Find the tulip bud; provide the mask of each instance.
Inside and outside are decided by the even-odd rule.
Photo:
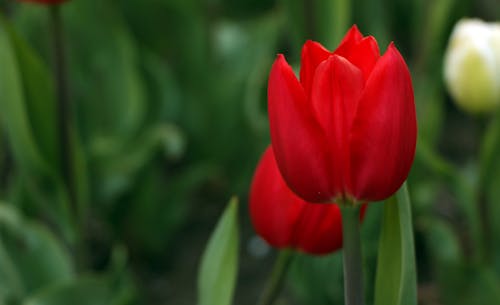
[[[392,42],[381,57],[377,41],[371,36],[364,36],[354,25],[346,35],[337,49],[331,52],[318,43],[311,41],[306,42],[302,51],[300,74],[299,80],[283,55],[279,55],[271,69],[268,87],[268,109],[272,144],[278,166],[285,181],[292,191],[304,200],[311,202],[339,202],[345,204],[355,204],[386,199],[397,191],[406,179],[413,162],[416,146],[417,126],[413,90],[409,70],[402,56]]]
[[[460,107],[469,112],[474,113],[482,113],[494,110],[500,103],[500,23],[487,23],[477,19],[465,19],[460,21],[456,24],[449,41],[448,47],[446,51],[444,63],[444,78],[449,91],[454,100]]]
[[[257,233],[272,246],[279,248],[290,248],[314,255],[327,254],[342,248],[342,219],[340,208],[335,204],[319,204],[306,202],[294,194],[285,183],[278,169],[272,148],[268,148],[260,161],[255,173],[250,192],[250,214],[252,223]],[[362,205],[361,218],[364,214],[366,205]]]

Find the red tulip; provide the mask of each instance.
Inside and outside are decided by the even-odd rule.
[[[297,249],[310,254],[326,254],[342,248],[342,226],[340,208],[335,204],[326,204],[308,203],[297,196],[288,188],[281,175],[276,164],[272,148],[270,146],[262,157],[254,175],[250,193],[250,214],[253,225],[257,233],[271,245],[278,248],[290,248]],[[362,210],[362,215],[364,212],[365,204]]]
[[[21,2],[31,2],[35,3],[46,4],[50,5],[63,3],[64,2],[68,0],[18,0]]]
[[[299,82],[283,55],[278,55],[270,73],[268,88],[268,106],[272,144],[280,171],[289,187],[303,199],[312,202],[327,202],[348,200],[358,202],[383,200],[397,191],[407,177],[414,159],[417,131],[413,90],[408,66],[392,42],[384,55],[380,56],[376,40],[371,36],[364,37],[354,25],[346,35],[340,45],[334,52],[330,52],[317,42],[307,41],[303,47]]]

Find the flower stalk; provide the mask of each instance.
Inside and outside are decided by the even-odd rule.
[[[344,279],[345,305],[364,305],[363,275],[362,266],[361,244],[360,235],[360,207],[353,205],[341,205],[343,232],[343,257]]]
[[[286,275],[288,271],[294,256],[293,250],[288,249],[284,250],[281,250],[276,260],[270,277],[268,281],[265,289],[259,300],[258,305],[272,305],[278,296],[282,289],[286,278]]]
[[[70,204],[74,214],[79,215],[78,210],[76,196],[76,190],[74,178],[72,157],[73,155],[71,136],[72,128],[72,114],[70,102],[69,90],[66,61],[66,53],[63,35],[63,24],[61,16],[61,9],[60,5],[53,5],[49,7],[51,29],[53,37],[53,49],[54,75],[56,83],[57,105],[58,116],[59,146],[59,153],[61,160],[62,174],[68,190]]]
[[[66,57],[66,51],[64,39],[64,31],[63,22],[61,14],[61,5],[57,3],[48,7],[49,12],[50,28],[52,34],[53,70],[56,87],[57,119],[59,151],[61,174],[65,185],[67,189],[69,210],[71,211],[71,221],[74,226],[74,230],[76,239],[73,242],[73,248],[77,269],[82,269],[85,264],[86,251],[83,239],[83,214],[79,207],[77,195],[74,166],[74,154],[73,139],[75,127],[70,95]]]

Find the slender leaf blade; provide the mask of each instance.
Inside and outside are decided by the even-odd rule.
[[[398,192],[385,203],[381,234],[379,244],[379,252],[375,288],[375,305],[417,305],[417,287],[415,257],[414,241],[410,202],[407,188],[405,183]]]
[[[43,172],[46,167],[34,138],[27,114],[21,76],[17,62],[17,58],[13,49],[7,24],[3,19],[0,19],[0,65],[2,68],[2,73],[0,73],[0,106],[2,110],[0,114],[10,140],[15,157],[23,169],[35,169]]]
[[[35,51],[16,33],[12,27],[8,27],[11,43],[17,59],[18,68],[20,73],[25,100],[26,114],[29,120],[34,140],[44,161],[48,162],[51,169],[57,171],[59,166],[59,145],[57,137],[58,133],[57,128],[57,114],[54,84],[52,80],[52,75],[47,67]]]
[[[224,213],[220,219],[209,241],[202,258],[201,265],[198,277],[198,305],[230,305],[233,296],[236,280],[237,271],[239,240],[238,233],[237,211],[238,203],[235,197],[229,203]]]

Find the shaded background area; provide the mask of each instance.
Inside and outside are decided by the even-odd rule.
[[[466,185],[474,185],[479,148],[491,117],[472,117],[459,111],[449,98],[442,82],[442,57],[452,26],[458,19],[466,16],[494,20],[500,18],[500,6],[497,0],[468,1],[448,0],[316,0],[312,1],[232,0],[114,0],[72,0],[63,7],[72,99],[76,113],[75,158],[81,230],[74,232],[64,209],[64,186],[58,177],[59,157],[55,151],[52,81],[47,80],[52,62],[47,11],[42,6],[0,0],[5,17],[18,40],[16,51],[25,107],[14,113],[4,110],[0,143],[0,216],[2,243],[0,254],[7,253],[12,264],[0,255],[0,265],[24,269],[0,278],[0,286],[11,287],[9,276],[35,278],[26,288],[2,301],[16,305],[25,295],[51,289],[49,285],[92,273],[87,292],[109,294],[109,304],[196,304],[196,274],[200,255],[219,215],[232,194],[240,197],[241,246],[240,267],[235,304],[254,304],[272,265],[275,252],[254,236],[247,213],[247,192],[254,168],[269,139],[266,105],[267,74],[277,53],[284,53],[291,64],[298,70],[301,46],[306,39],[315,39],[332,50],[354,22],[365,35],[376,36],[382,53],[393,40],[410,66],[414,83],[419,123],[419,148],[409,182],[413,204],[421,304],[490,304],[498,301],[500,262],[500,225],[492,218],[495,256],[488,272],[474,264],[478,220],[471,210]],[[320,258],[298,257],[280,304],[341,304],[343,296],[340,254]],[[363,244],[367,266],[375,266],[381,210],[378,204],[371,205],[363,229]],[[47,242],[25,257],[21,240],[44,240]],[[39,152],[46,165],[38,167],[25,151],[29,151],[26,140]],[[13,122],[24,122],[29,139],[12,136]],[[498,198],[499,183],[493,183],[487,191],[489,198]],[[71,248],[71,239],[81,239],[81,248]],[[49,258],[31,267],[42,252]],[[372,284],[375,270],[367,270],[367,281]],[[96,288],[104,277],[107,289]],[[491,167],[500,171],[499,158]],[[492,205],[491,217],[500,212]],[[484,287],[491,287],[492,294],[484,293]],[[368,303],[374,293],[368,288]]]

